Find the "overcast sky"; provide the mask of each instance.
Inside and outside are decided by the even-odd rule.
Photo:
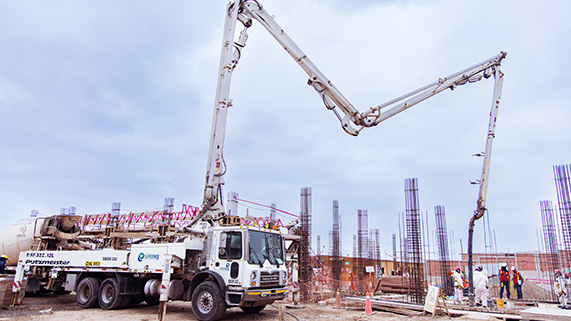
[[[174,197],[176,210],[184,204],[201,205],[226,0],[208,1],[0,1],[0,224],[5,225],[28,215],[33,208],[45,215],[59,214],[61,207],[77,206],[77,214],[108,212],[112,202],[121,202],[123,210],[142,210],[162,207],[164,197]],[[384,102],[505,51],[509,54],[502,64],[505,80],[492,156],[487,206],[499,251],[537,251],[536,229],[541,228],[540,200],[556,200],[552,165],[571,163],[570,92],[571,23],[568,18],[571,1],[420,1],[260,0],[281,26],[359,111]],[[321,235],[322,245],[327,245],[332,222],[332,200],[339,200],[345,253],[352,253],[352,235],[357,233],[357,209],[368,210],[370,228],[380,228],[382,251],[392,251],[391,234],[398,234],[397,215],[405,210],[404,178],[418,177],[420,208],[429,213],[430,228],[434,231],[434,205],[445,205],[448,228],[454,231],[456,253],[466,246],[468,222],[476,206],[478,187],[468,183],[480,177],[481,159],[471,155],[484,150],[494,80],[490,79],[445,92],[355,137],[347,135],[307,82],[307,76],[257,22],[249,30],[249,39],[233,78],[224,157],[228,167],[224,192],[239,192],[240,198],[264,204],[276,203],[281,209],[298,215],[300,187],[313,187],[313,236]],[[484,251],[482,220],[476,224],[475,251]],[[249,215],[268,216],[268,211],[250,207]]]

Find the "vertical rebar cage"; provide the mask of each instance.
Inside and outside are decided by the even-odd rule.
[[[359,209],[358,212],[358,233],[357,237],[358,265],[359,270],[356,272],[359,289],[361,291],[367,291],[367,288],[365,284],[365,278],[366,280],[365,271],[366,260],[369,254],[368,223],[368,211]]]
[[[570,177],[571,169],[570,165],[558,165],[553,167],[558,201],[558,203],[562,237],[562,242],[563,250],[561,254],[561,259],[565,269],[569,271],[568,269],[571,268],[571,255],[570,257],[571,249],[571,181]]]
[[[310,254],[309,250],[311,246],[310,238],[311,232],[311,187],[304,187],[300,189],[300,221],[301,225],[300,234],[301,238],[299,250],[299,276],[300,302],[309,302],[311,298],[312,268]]]
[[[333,215],[332,238],[331,266],[332,288],[334,294],[339,288],[341,278],[342,260],[340,248],[340,235],[339,212],[339,204],[337,200],[333,200]]]
[[[405,194],[406,216],[406,234],[407,248],[409,263],[409,272],[410,278],[411,298],[412,302],[423,305],[425,296],[424,293],[424,285],[422,261],[421,218],[419,207],[418,188],[417,178],[409,178],[405,180]]]
[[[541,212],[542,218],[545,249],[547,261],[547,266],[549,271],[547,274],[550,284],[554,284],[554,271],[559,268],[559,258],[557,236],[554,215],[553,206],[551,201],[546,200],[540,202]],[[551,292],[551,301],[557,301],[555,293]]]
[[[440,268],[441,284],[442,288],[447,295],[450,295],[452,291],[448,282],[448,273],[451,269],[450,262],[450,258],[448,244],[448,238],[446,222],[445,211],[445,207],[439,205],[434,207],[436,226],[436,237],[439,257],[440,263]]]

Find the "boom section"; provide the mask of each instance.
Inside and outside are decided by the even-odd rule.
[[[365,127],[372,127],[393,116],[447,89],[453,89],[457,86],[478,81],[483,77],[487,78],[494,74],[494,70],[499,68],[501,61],[507,54],[502,52],[480,63],[448,76],[440,78],[436,81],[385,103],[370,108],[363,112],[358,111],[295,43],[272,17],[256,0],[240,1],[241,14],[245,15],[240,21],[248,21],[247,25],[251,25],[250,19],[256,20],[265,27],[268,31],[309,76],[308,84],[313,87],[322,98],[326,108],[333,111],[341,123],[343,129],[348,133],[355,136]],[[384,108],[386,111],[381,112]]]

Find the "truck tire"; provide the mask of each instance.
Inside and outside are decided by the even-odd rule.
[[[99,278],[88,277],[81,280],[77,287],[76,292],[76,303],[82,308],[92,308],[98,305],[98,295],[100,284]]]
[[[226,302],[220,292],[218,284],[208,281],[198,285],[195,289],[192,295],[192,309],[195,316],[198,320],[219,320],[224,314],[227,307]]]
[[[124,295],[126,296],[122,296],[122,299],[121,303],[118,308],[121,309],[126,307],[130,305],[132,297],[132,295]]]
[[[265,305],[260,305],[262,306],[248,307],[240,307],[240,308],[244,313],[251,314],[259,313],[261,311],[267,306]]]
[[[98,301],[101,308],[105,310],[110,310],[119,308],[123,302],[124,297],[119,294],[119,290],[120,292],[118,281],[114,278],[106,278],[101,284],[99,290]]]

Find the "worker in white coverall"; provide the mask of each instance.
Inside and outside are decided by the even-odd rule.
[[[560,270],[555,270],[555,281],[553,285],[553,288],[555,292],[558,296],[561,308],[567,308],[567,291],[566,282]]]
[[[565,278],[567,294],[567,301],[568,303],[571,302],[571,274],[570,272],[566,272],[565,274]]]
[[[490,298],[489,288],[488,283],[488,276],[484,273],[482,265],[478,265],[474,271],[473,280],[474,284],[473,284],[475,291],[475,301],[477,305],[481,305],[486,308],[488,307],[488,302]]]
[[[454,296],[454,302],[459,305],[462,301],[463,297],[463,290],[464,288],[463,283],[463,279],[460,273],[461,273],[461,269],[460,267],[456,267],[453,273]]]

